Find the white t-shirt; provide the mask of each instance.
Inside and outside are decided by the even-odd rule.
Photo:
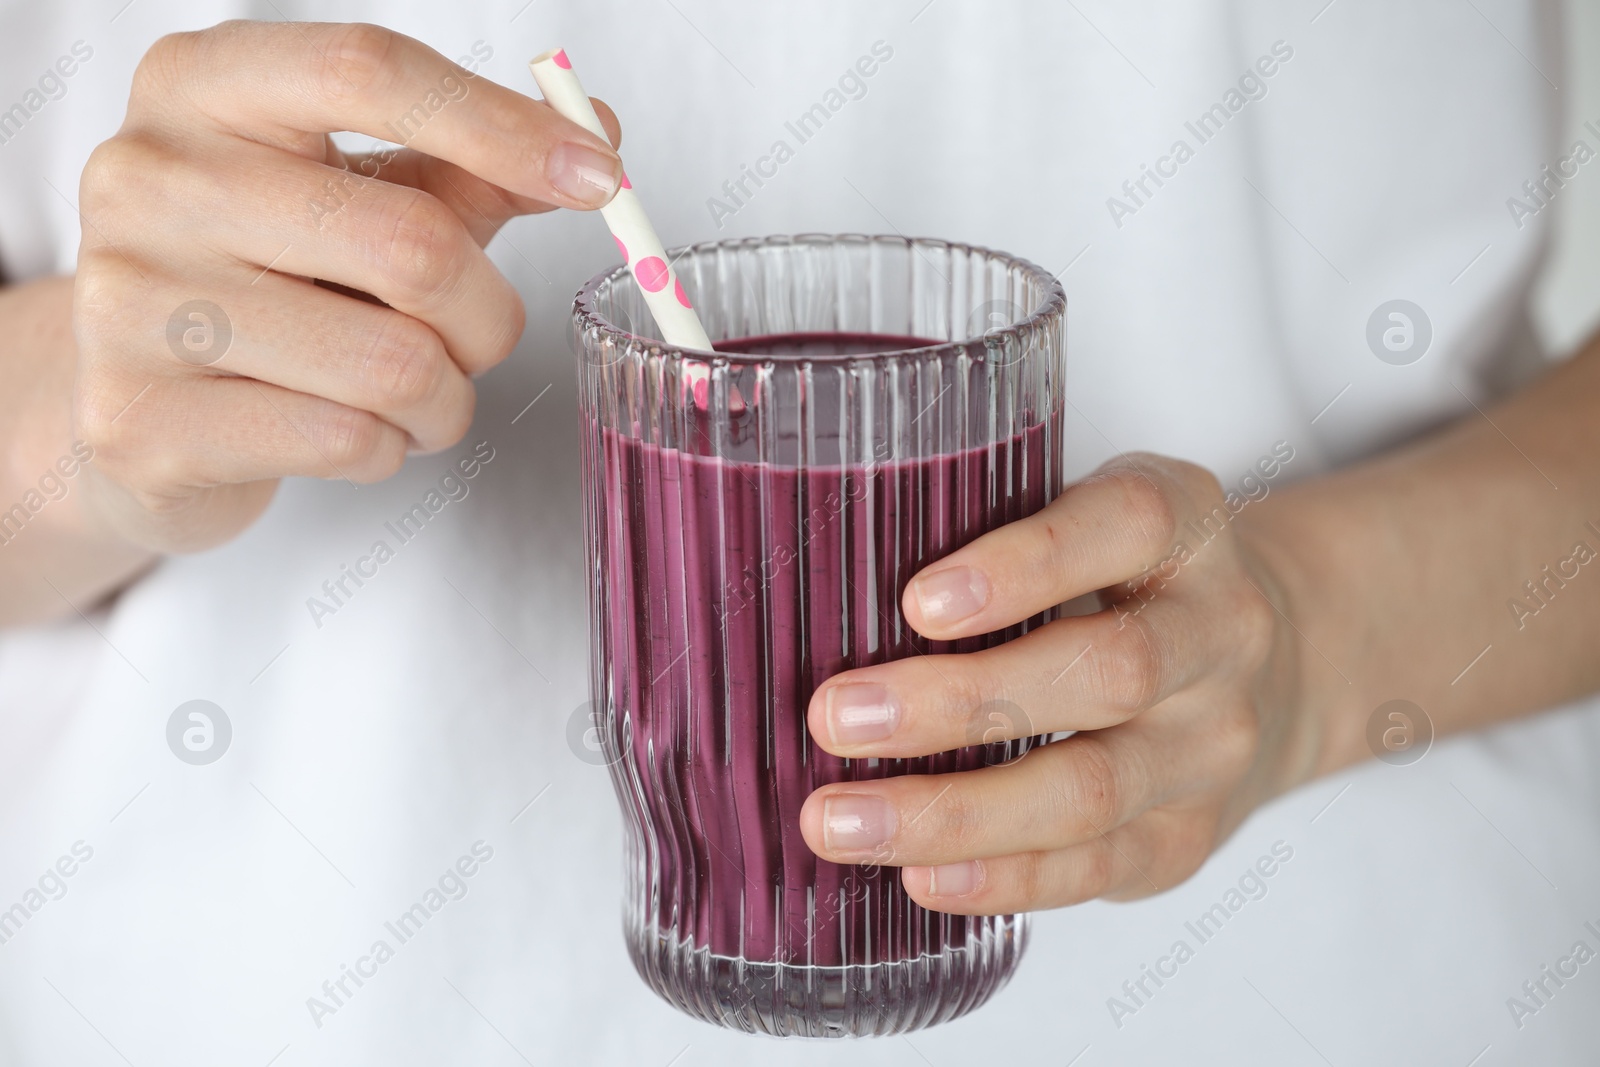
[[[529,328],[515,357],[480,381],[477,423],[464,443],[376,487],[291,480],[252,530],[219,550],[166,561],[91,619],[0,636],[0,910],[20,904],[0,946],[0,1065],[384,1064],[1045,1063],[1589,1063],[1600,1036],[1600,964],[1571,962],[1575,941],[1600,950],[1599,718],[1592,704],[1441,744],[1408,768],[1372,764],[1314,783],[1256,814],[1185,886],[1137,905],[1094,904],[1040,915],[1020,974],[992,1003],[957,1023],[889,1042],[763,1043],[679,1016],[636,980],[619,936],[620,817],[606,773],[568,748],[569,721],[588,693],[574,377],[566,317],[576,287],[615,257],[598,217],[564,213],[512,223],[490,251],[527,300]],[[1559,156],[1553,15],[1533,0],[1253,3],[1199,0],[1148,13],[1113,4],[844,3],[396,3],[64,2],[0,4],[0,256],[13,279],[73,269],[77,178],[88,152],[119,125],[133,66],[158,35],[239,16],[383,21],[454,57],[488,53],[482,74],[532,94],[526,58],[559,43],[625,122],[628,170],[668,244],[730,235],[809,231],[901,232],[975,241],[1060,269],[1069,295],[1069,474],[1136,447],[1196,459],[1233,485],[1281,440],[1295,449],[1282,480],[1309,476],[1469,409],[1518,376],[1513,342],[1549,215],[1507,207]],[[329,616],[306,605],[481,441],[492,455],[469,486]],[[175,708],[211,700],[232,725],[226,754],[206,766],[176,759],[166,735]],[[1394,299],[1423,308],[1432,339],[1420,360],[1368,345],[1369,319]],[[310,1008],[382,938],[395,951],[329,1013]],[[782,139],[795,150],[773,177],[734,204],[722,189]],[[400,945],[385,927],[433,890],[440,906]],[[785,125],[817,103],[839,105],[803,145]],[[893,53],[869,79],[840,81],[880,41]],[[1203,942],[1186,925],[1220,903],[1230,917]],[[1246,872],[1276,850],[1279,861],[1259,892]],[[1558,988],[1541,966],[1580,969]]]

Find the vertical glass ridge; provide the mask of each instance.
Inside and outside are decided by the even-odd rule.
[[[1019,756],[1040,739],[989,742],[914,760],[841,760],[812,744],[805,711],[817,684],[840,670],[904,657],[985,648],[1049,621],[1052,611],[996,635],[929,643],[906,626],[898,601],[913,573],[987,530],[1037,510],[1060,492],[1065,300],[1059,285],[1039,267],[996,252],[934,240],[853,235],[728,240],[689,248],[673,260],[720,353],[681,352],[662,342],[626,267],[601,274],[581,291],[573,314],[579,353],[592,688],[596,718],[625,821],[624,934],[637,970],[656,992],[687,1013],[734,1029],[784,1036],[895,1034],[949,1020],[982,1004],[1010,979],[1027,939],[1025,916],[959,917],[923,910],[902,891],[895,867],[834,865],[817,859],[797,832],[800,804],[822,783],[969,769]],[[811,333],[894,337],[890,352],[768,351],[749,356],[720,347],[731,338]]]

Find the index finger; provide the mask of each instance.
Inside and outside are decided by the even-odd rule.
[[[152,91],[136,91],[129,112],[188,128],[194,111],[234,134],[321,160],[324,134],[346,130],[401,144],[452,163],[513,193],[561,206],[588,209],[608,203],[622,179],[622,162],[609,145],[540,102],[469,72],[419,41],[380,26],[358,23],[264,23],[237,20],[201,32],[170,35],[153,45],[135,78]]]
[[[908,622],[923,635],[940,641],[992,632],[1083,595],[1129,579],[1158,564],[1170,550],[1189,494],[1179,473],[1157,456],[1145,462],[1120,461],[1069,487],[1044,510],[989,532],[926,568],[909,581],[901,604]]]

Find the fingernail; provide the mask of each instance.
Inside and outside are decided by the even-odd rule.
[[[871,849],[888,841],[893,835],[897,821],[893,806],[878,796],[846,793],[833,795],[825,799],[823,817],[824,845],[831,852],[849,852]]]
[[[858,745],[886,739],[895,732],[899,719],[899,708],[888,688],[878,684],[850,683],[829,687],[826,696],[826,715],[829,734],[834,743],[841,746]]]
[[[985,606],[989,596],[988,581],[981,572],[969,567],[952,567],[917,578],[913,583],[918,605],[926,621],[947,625],[955,624],[976,614]]]
[[[619,187],[622,170],[620,158],[583,144],[563,142],[551,150],[547,163],[547,177],[553,187],[563,194],[587,206],[598,207],[608,203]]]
[[[974,892],[981,887],[983,880],[983,867],[977,860],[954,863],[929,867],[929,895],[946,897],[963,896]]]

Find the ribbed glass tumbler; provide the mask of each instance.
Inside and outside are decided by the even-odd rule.
[[[624,933],[637,970],[656,991],[685,1012],[739,1030],[777,1035],[833,1036],[899,1033],[954,1018],[985,1002],[1013,974],[1025,941],[1023,916],[967,918],[924,910],[905,895],[889,854],[882,865],[844,866],[819,860],[801,838],[797,816],[808,794],[823,783],[964,770],[1017,757],[1033,742],[974,731],[970,747],[925,758],[849,760],[826,754],[807,734],[806,707],[817,685],[837,672],[907,656],[985,649],[1046,622],[1050,613],[999,633],[953,642],[929,642],[910,630],[898,606],[907,582],[920,568],[989,530],[1040,509],[1061,491],[1065,295],[1041,268],[996,252],[934,240],[811,235],[714,242],[685,250],[673,263],[719,351],[678,350],[658,340],[634,276],[625,265],[595,278],[577,296],[593,707],[600,739],[626,819]]]

